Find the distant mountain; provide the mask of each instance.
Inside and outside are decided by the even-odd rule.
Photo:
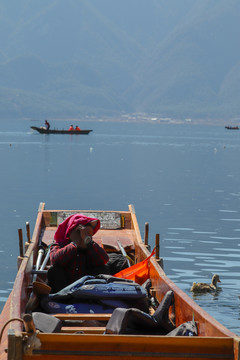
[[[238,45],[238,36],[240,29],[239,16],[240,4],[238,0],[100,0],[61,0],[33,2],[12,0],[1,5],[0,20],[0,89],[1,99],[0,118],[23,117],[76,117],[87,114],[115,114],[138,111],[166,116],[203,118],[232,117],[239,117],[240,71],[240,49]]]
[[[196,2],[187,15],[185,21],[174,28],[165,39],[157,44],[154,53],[148,55],[142,62],[138,72],[137,80],[130,90],[131,96],[138,110],[151,111],[159,111],[163,108],[167,109],[176,108],[176,113],[182,109],[188,109],[193,114],[193,105],[195,108],[194,115],[221,115],[233,115],[229,109],[233,109],[236,115],[239,113],[239,85],[232,79],[235,77],[239,78],[239,71],[240,49],[237,44],[238,40],[236,35],[240,29],[240,24],[238,18],[240,3],[231,0],[227,2],[223,1],[206,1]],[[135,91],[140,88],[142,89],[141,93]],[[231,77],[231,86],[229,81]]]

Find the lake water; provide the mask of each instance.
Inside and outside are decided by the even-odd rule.
[[[1,194],[0,213],[1,238],[0,249],[0,307],[2,308],[12,287],[17,269],[16,265],[19,252],[18,241],[18,228],[22,228],[25,236],[25,224],[28,220],[33,231],[39,203],[45,201],[47,209],[82,209],[127,210],[129,204],[134,204],[141,232],[143,237],[145,222],[149,222],[150,232],[150,243],[153,249],[156,233],[160,233],[160,253],[164,260],[164,271],[177,285],[191,296],[190,288],[193,281],[210,282],[213,274],[218,273],[221,280],[221,291],[214,295],[210,294],[195,297],[196,302],[227,327],[234,332],[240,334],[240,299],[240,275],[239,270],[240,260],[240,131],[227,131],[224,127],[146,123],[142,124],[94,122],[80,124],[81,128],[93,128],[93,132],[86,136],[42,135],[31,131],[30,126],[39,126],[43,124],[35,121],[12,121],[6,122],[2,120],[0,124],[0,190]],[[56,122],[51,125],[61,128],[70,126],[68,122]]]

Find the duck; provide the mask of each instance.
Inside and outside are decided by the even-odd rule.
[[[217,289],[217,283],[219,282],[221,283],[219,276],[220,275],[214,274],[212,278],[211,284],[203,283],[197,283],[195,282],[193,283],[190,291],[193,292],[207,292],[216,291]]]

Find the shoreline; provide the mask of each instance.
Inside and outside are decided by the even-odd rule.
[[[229,121],[222,119],[207,119],[209,120],[201,119],[176,119],[170,118],[166,119],[160,118],[143,118],[137,117],[139,118],[130,117],[126,118],[118,117],[101,117],[86,116],[88,117],[70,118],[47,118],[48,121],[53,122],[64,122],[71,123],[92,122],[115,123],[132,123],[139,124],[148,123],[154,125],[187,125],[218,126],[240,126],[240,119],[229,119]],[[24,120],[34,122],[45,121],[41,120],[25,118]]]

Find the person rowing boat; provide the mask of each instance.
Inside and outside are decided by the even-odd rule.
[[[46,130],[49,130],[50,129],[50,125],[48,121],[46,119],[45,121],[45,126]]]

